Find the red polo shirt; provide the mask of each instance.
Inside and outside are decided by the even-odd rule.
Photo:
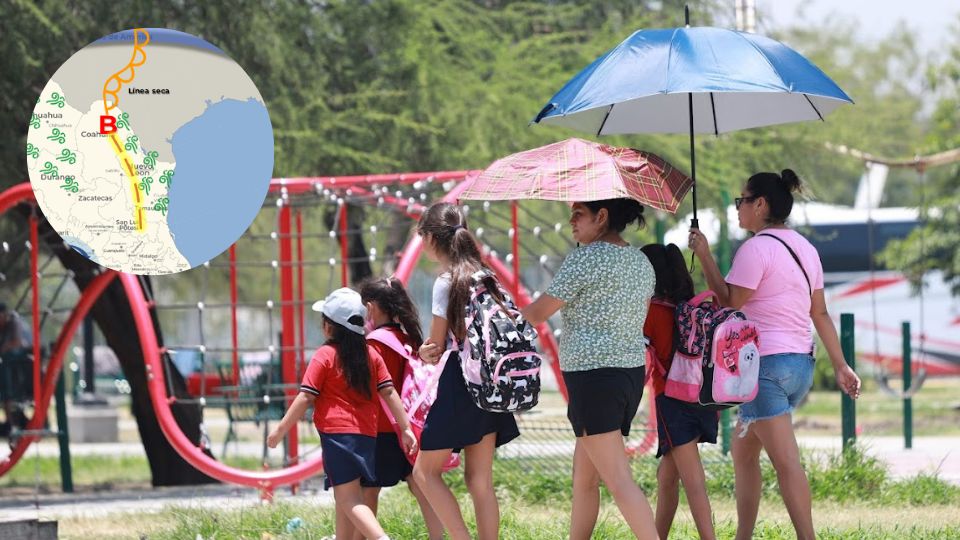
[[[407,359],[388,346],[378,341],[373,340],[369,340],[368,345],[376,350],[378,354],[382,357],[393,382],[394,387],[399,394],[402,390],[404,371],[407,363]],[[402,330],[399,324],[391,324],[383,327],[396,336],[400,343],[409,349],[412,355],[416,354],[412,348],[412,344],[409,337]],[[395,433],[393,426],[385,413],[380,412],[378,423],[378,433]]]
[[[657,302],[651,302],[643,330],[644,335],[648,337],[654,348],[657,359],[664,370],[668,372],[672,363],[673,342],[674,334],[674,308]],[[651,379],[655,395],[663,394],[665,390],[665,377],[656,366],[647,366],[647,370],[652,370]]]
[[[314,404],[314,423],[320,433],[358,434],[376,437],[380,403],[378,397],[378,390],[393,385],[388,371],[380,354],[372,347],[367,347],[371,379],[371,398],[366,397],[350,388],[340,365],[335,344],[325,344],[315,352],[307,368],[299,390],[316,396]]]

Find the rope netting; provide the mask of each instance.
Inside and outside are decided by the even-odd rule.
[[[439,173],[274,180],[262,210],[247,232],[226,252],[199,267],[179,274],[146,278],[106,270],[81,293],[73,284],[69,272],[56,272],[55,256],[46,257],[33,282],[22,286],[51,295],[44,311],[49,334],[58,333],[56,350],[47,363],[32,363],[36,370],[45,365],[29,401],[46,405],[44,389],[59,370],[78,323],[108,282],[119,278],[129,298],[147,368],[152,403],[165,435],[177,451],[195,467],[220,480],[257,487],[268,493],[277,486],[298,483],[322,470],[318,437],[308,414],[277,450],[266,447],[266,437],[295,395],[306,364],[323,339],[316,315],[309,306],[336,287],[356,284],[365,277],[395,275],[405,282],[421,313],[424,328],[428,328],[434,268],[418,264],[422,244],[413,231],[421,210],[436,200],[455,201],[469,170]],[[483,245],[486,259],[521,307],[533,300],[548,284],[573,243],[565,226],[568,211],[561,203],[526,202],[514,203],[466,202],[468,224]],[[522,437],[497,452],[501,466],[552,472],[570,470],[574,438],[566,418],[565,392],[556,362],[559,320],[539,326],[539,346],[552,365],[543,370],[544,388],[539,407],[518,417]],[[656,443],[650,399],[644,398],[627,444],[632,455],[644,454]],[[197,406],[202,410],[199,445],[185,438],[170,410],[176,404]],[[22,231],[12,234],[0,259],[0,265],[39,254],[43,241],[24,242]],[[1,194],[9,201],[0,214],[17,203],[34,206],[28,184]],[[20,437],[0,474],[9,469],[34,437]],[[178,369],[186,380],[189,396],[176,396],[170,370]],[[162,344],[154,331],[153,315],[161,328]],[[42,412],[30,422],[43,426]]]

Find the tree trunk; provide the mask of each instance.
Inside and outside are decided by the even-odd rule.
[[[119,280],[114,280],[106,289],[90,311],[106,340],[115,353],[131,389],[131,407],[150,466],[153,486],[189,485],[218,482],[191,466],[174,449],[163,434],[151,403],[147,383],[145,364],[129,301]],[[39,231],[44,243],[52,250],[66,269],[73,272],[74,280],[79,289],[83,291],[100,271],[100,267],[74,250],[69,248],[41,215]],[[171,408],[177,423],[185,436],[196,445],[199,441],[202,416],[199,406],[174,404]],[[185,381],[166,353],[162,359],[168,386],[178,398],[188,396]],[[155,311],[151,307],[150,311],[159,346],[163,341]],[[144,277],[142,282],[146,287],[145,294],[148,299],[152,297],[149,277]]]
[[[345,204],[347,211],[347,232],[346,236],[348,265],[348,283],[357,284],[373,275],[368,253],[363,240],[362,231],[364,224],[365,210],[362,206]],[[324,225],[331,231],[336,231],[336,236],[339,243],[341,236],[338,207],[333,206],[326,209],[324,213]]]

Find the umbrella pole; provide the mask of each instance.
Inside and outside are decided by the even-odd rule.
[[[697,187],[695,163],[694,125],[692,93],[688,93],[689,128],[691,164],[692,192],[693,216],[691,223],[691,228],[695,229],[699,229],[697,214]]]

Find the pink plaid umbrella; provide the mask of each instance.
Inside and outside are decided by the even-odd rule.
[[[651,153],[573,138],[563,141],[517,153],[498,160],[471,181],[459,199],[489,200],[541,199],[572,202],[624,198],[631,198],[651,207],[675,214],[682,199],[692,186],[692,180],[661,158]]]

